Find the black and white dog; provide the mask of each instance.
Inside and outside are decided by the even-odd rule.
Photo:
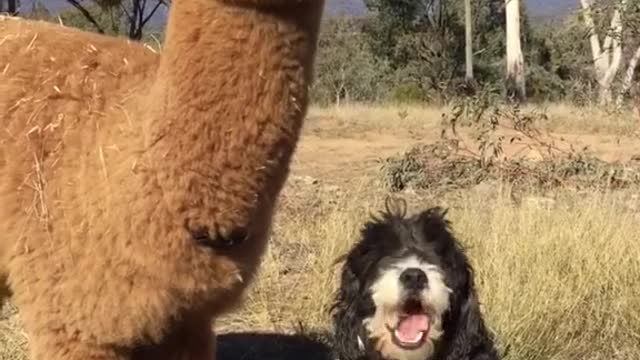
[[[449,221],[445,219],[446,211],[439,207],[431,208],[412,216],[406,216],[407,202],[387,198],[385,212],[365,224],[360,239],[346,256],[341,275],[341,283],[331,308],[335,351],[339,360],[370,359],[393,360],[498,360],[499,356],[481,314],[474,284],[473,271],[461,247],[450,230]]]

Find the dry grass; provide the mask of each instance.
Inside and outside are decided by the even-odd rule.
[[[412,105],[397,106],[399,105],[374,106],[354,104],[356,105],[343,105],[339,107],[311,107],[310,115],[315,116],[335,119],[343,125],[350,125],[353,129],[378,130],[433,130],[438,128],[442,118],[442,114],[450,112],[450,107],[443,107]],[[639,113],[628,110],[617,112],[611,112],[597,108],[582,108],[560,103],[529,105],[523,107],[523,111],[535,111],[547,113],[548,121],[537,125],[549,131],[561,133],[586,134],[628,135],[640,129]]]
[[[450,216],[457,234],[467,247],[477,273],[477,280],[489,325],[498,334],[501,349],[510,348],[505,359],[521,360],[548,359],[559,360],[640,359],[640,245],[636,242],[640,230],[640,215],[630,210],[629,197],[611,194],[558,194],[552,208],[534,198],[515,206],[505,192],[473,192],[431,201],[414,194],[408,198],[414,209],[435,204],[447,204],[451,209]],[[224,321],[223,328],[291,330],[299,321],[311,328],[325,327],[327,323],[326,309],[337,280],[333,260],[345,251],[355,238],[357,229],[370,212],[380,208],[385,194],[364,187],[336,197],[328,204],[326,194],[318,194],[305,211],[284,208],[279,215],[273,243],[267,256],[259,280],[253,288],[245,308]]]
[[[525,198],[520,204],[514,204],[508,190],[483,183],[468,190],[448,193],[435,200],[431,194],[404,194],[414,210],[431,205],[448,206],[455,231],[467,247],[476,272],[480,295],[489,326],[497,333],[501,350],[509,350],[504,360],[615,360],[640,359],[640,199],[635,188],[616,193],[577,193],[559,189],[543,198]],[[309,122],[306,131],[315,135],[303,139],[293,175],[322,174],[333,174],[320,179],[320,184],[290,182],[284,192],[274,226],[274,234],[257,281],[253,284],[244,307],[220,321],[216,326],[221,330],[272,330],[291,332],[299,322],[310,328],[327,328],[327,307],[337,283],[338,266],[333,265],[334,260],[346,251],[355,239],[360,226],[370,213],[381,209],[385,194],[378,178],[365,177],[364,173],[381,174],[373,165],[361,165],[374,153],[404,150],[413,140],[437,137],[442,113],[448,110],[425,107],[391,107],[348,106],[340,108],[312,108],[310,114],[326,120]],[[636,118],[575,109],[561,104],[547,107],[550,120],[545,126],[553,131],[571,131],[601,138],[603,134],[629,134],[639,129]],[[13,316],[6,308],[0,314],[0,359],[23,360],[26,339]],[[339,184],[340,188],[321,185],[325,181]],[[333,161],[320,161],[320,156],[329,156]],[[361,132],[374,134],[366,138]],[[361,178],[362,182],[346,181]]]

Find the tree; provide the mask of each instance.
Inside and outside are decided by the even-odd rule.
[[[94,12],[91,8],[82,4],[82,0],[66,0],[73,6],[92,24],[97,32],[101,33],[105,33],[105,29],[96,18],[105,14],[111,18],[111,24],[115,26],[120,23],[122,16],[126,25],[127,31],[126,33],[129,38],[135,40],[142,40],[144,29],[151,19],[157,12],[161,6],[169,7],[169,0],[153,0],[155,3],[148,2],[147,0],[92,0]]]
[[[506,20],[506,78],[507,96],[518,101],[524,101],[526,98],[525,83],[525,76],[524,61],[520,37],[520,4],[519,0],[505,0]]]
[[[623,98],[630,90],[632,86],[634,78],[640,59],[640,45],[631,58],[628,65],[624,78],[621,91],[617,101],[618,105],[621,105]]]
[[[466,69],[465,0],[365,0],[371,15],[368,19],[364,31],[372,52],[377,59],[389,64],[395,78],[393,87],[412,88],[411,92],[423,94],[422,98],[429,101],[447,101],[452,97],[467,92],[468,88],[465,84]],[[504,68],[499,65],[504,55],[504,0],[471,0],[472,7],[471,18],[472,33],[469,39],[472,45],[473,69],[473,84],[494,83],[503,79]]]
[[[359,21],[355,19],[346,17],[338,17],[325,20],[320,34],[318,44],[318,58],[316,66],[317,78],[313,85],[312,90],[314,101],[326,104],[332,103],[338,106],[345,102],[355,101],[360,102],[376,100],[385,92],[384,78],[387,73],[385,63],[377,61],[372,55],[367,44],[363,39],[363,35]]]
[[[33,2],[31,10],[26,16],[31,19],[40,20],[48,20],[52,18],[52,16],[50,12],[47,8],[40,0],[37,0]]]
[[[19,14],[20,6],[20,1],[18,0],[0,0],[0,13],[6,12],[7,13],[14,16]],[[5,7],[5,3],[6,1],[6,5]]]
[[[77,8],[64,10],[57,15],[57,19],[49,19],[55,21],[59,21],[66,26],[77,28],[86,31],[90,31],[113,36],[122,36],[126,35],[124,28],[124,15],[119,8],[112,8],[104,9],[96,4],[91,4],[84,7],[82,12]]]
[[[400,68],[406,65],[406,59],[402,51],[398,51],[398,43],[408,35],[441,25],[444,17],[442,11],[446,6],[447,1],[429,0],[365,0],[366,7],[375,14],[364,30],[369,34],[369,42],[373,52],[379,57],[389,60],[392,68]]]
[[[157,11],[161,5],[168,7],[168,3],[163,0],[154,0],[157,2],[149,9],[147,9],[147,0],[131,0],[131,5],[128,12],[126,7],[120,4],[127,17],[129,25],[128,36],[132,39],[138,40],[142,39],[143,33],[143,29]]]
[[[629,49],[633,49],[635,47],[636,50],[631,53],[626,72],[625,72],[620,93],[618,97],[618,104],[620,105],[625,97],[631,89],[640,59],[640,42],[635,39],[640,38],[640,2],[635,1],[624,7],[624,26],[626,30],[624,37],[625,39],[625,44]],[[635,43],[631,44],[634,39]]]
[[[581,4],[583,9],[583,18],[589,32],[589,36],[595,73],[599,84],[599,102],[603,105],[609,104],[612,100],[612,87],[613,81],[621,65],[622,55],[622,39],[623,23],[621,19],[621,8],[625,9],[627,0],[619,0],[619,7],[615,7],[611,20],[610,26],[602,43],[600,41],[593,14],[593,0],[581,0]]]
[[[465,0],[465,65],[465,80],[468,85],[472,83],[474,78],[473,71],[473,48],[472,44],[473,40],[472,35],[472,27],[471,4],[471,0]]]

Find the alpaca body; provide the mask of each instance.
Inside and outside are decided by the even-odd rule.
[[[241,294],[254,275],[267,242],[274,204],[288,174],[288,165],[297,142],[305,111],[322,2],[310,1],[268,10],[208,0],[182,0],[173,3],[163,50],[159,55],[138,44],[43,23],[9,19],[0,20],[0,124],[5,130],[0,136],[0,277],[6,278],[31,339],[32,359],[116,359],[171,358],[212,359],[210,326],[212,319],[237,305]]]

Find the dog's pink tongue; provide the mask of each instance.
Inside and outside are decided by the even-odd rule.
[[[428,316],[423,314],[414,314],[416,315],[411,315],[401,320],[396,331],[396,335],[400,341],[407,343],[415,343],[419,342],[422,338],[423,332],[428,332],[430,328],[430,322]]]

